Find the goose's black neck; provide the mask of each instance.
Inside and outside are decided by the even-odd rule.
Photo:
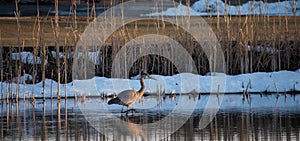
[[[143,94],[146,88],[146,86],[144,82],[144,77],[141,77],[140,81],[141,87],[139,91],[138,90],[139,94]]]

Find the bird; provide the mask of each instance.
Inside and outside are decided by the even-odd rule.
[[[122,107],[121,113],[125,113],[127,111],[123,112],[124,105],[125,106],[126,106],[128,112],[128,107],[133,104],[142,97],[146,88],[146,86],[144,82],[144,79],[151,79],[156,80],[156,79],[150,76],[147,72],[143,71],[141,71],[140,78],[140,83],[141,87],[138,91],[134,90],[125,90],[119,93],[118,96],[108,101],[108,105],[114,104],[118,104],[123,106]]]

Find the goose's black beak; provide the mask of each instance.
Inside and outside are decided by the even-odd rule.
[[[157,80],[157,79],[152,77],[149,75],[148,74],[148,78],[155,80]]]

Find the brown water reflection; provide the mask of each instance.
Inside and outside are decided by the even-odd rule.
[[[1,101],[1,108],[0,125],[1,131],[0,136],[0,140],[114,140],[149,140],[149,133],[146,133],[135,124],[145,123],[161,119],[168,114],[167,110],[159,110],[143,111],[139,110],[138,114],[126,116],[118,114],[119,109],[113,110],[120,119],[127,122],[131,125],[130,128],[126,126],[120,128],[122,131],[111,129],[111,134],[115,137],[112,139],[103,135],[94,128],[96,124],[109,124],[107,123],[96,123],[98,122],[89,123],[82,114],[75,103],[74,99],[68,99],[68,101],[63,100],[59,101],[53,100],[47,100],[44,102],[41,100],[36,100],[34,104],[30,101],[23,101],[6,103],[5,101]],[[203,109],[196,109],[194,113],[188,121],[178,130],[170,136],[165,138],[165,140],[300,140],[300,113],[299,109],[292,106],[284,106],[272,108],[273,107],[252,108],[248,106],[242,107],[237,107],[233,105],[228,108],[221,108],[217,115],[209,125],[203,129],[199,129],[199,123]],[[299,105],[299,96],[295,97],[293,102]],[[171,102],[171,99],[166,99],[165,102]],[[260,97],[255,97],[252,101],[256,100]],[[226,98],[222,102],[228,102]],[[161,134],[155,131],[154,134]],[[151,133],[151,136],[156,136]],[[156,140],[152,138],[150,140]]]

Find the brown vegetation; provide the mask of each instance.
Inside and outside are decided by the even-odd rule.
[[[0,60],[1,70],[1,81],[10,80],[24,72],[32,74],[37,81],[47,78],[58,80],[59,77],[63,82],[71,81],[71,71],[72,59],[67,57],[68,53],[74,51],[74,47],[86,27],[95,17],[78,17],[74,16],[62,17],[18,17],[17,14],[15,18],[0,18],[0,29],[1,33],[0,40],[0,53],[2,53]],[[236,74],[263,71],[294,70],[300,68],[300,61],[299,27],[300,17],[292,16],[279,17],[277,16],[230,16],[226,15],[221,17],[204,17],[205,21],[210,25],[219,40],[226,59],[226,69],[228,74]],[[151,34],[159,34],[168,36],[179,42],[191,55],[198,70],[199,74],[204,74],[210,71],[208,60],[200,45],[196,43],[193,37],[186,32],[172,24],[155,20],[143,20],[128,24],[117,31],[107,40],[105,46],[101,46],[101,56],[102,64],[96,66],[96,75],[101,76],[111,77],[111,70],[112,60],[121,47],[127,42],[142,35]],[[171,75],[178,72],[175,65],[167,59],[161,56],[149,55],[138,59],[129,72],[130,76],[138,74],[140,69],[146,69],[151,73],[166,75]],[[33,52],[34,56],[39,56],[43,60],[43,64],[24,64],[11,58],[11,52],[29,51]],[[56,46],[56,55],[58,55],[58,51],[66,55],[61,58],[55,58],[51,52],[54,51]],[[190,17],[192,23],[200,17]],[[248,51],[248,46],[253,47]],[[61,73],[60,77],[57,69]]]

